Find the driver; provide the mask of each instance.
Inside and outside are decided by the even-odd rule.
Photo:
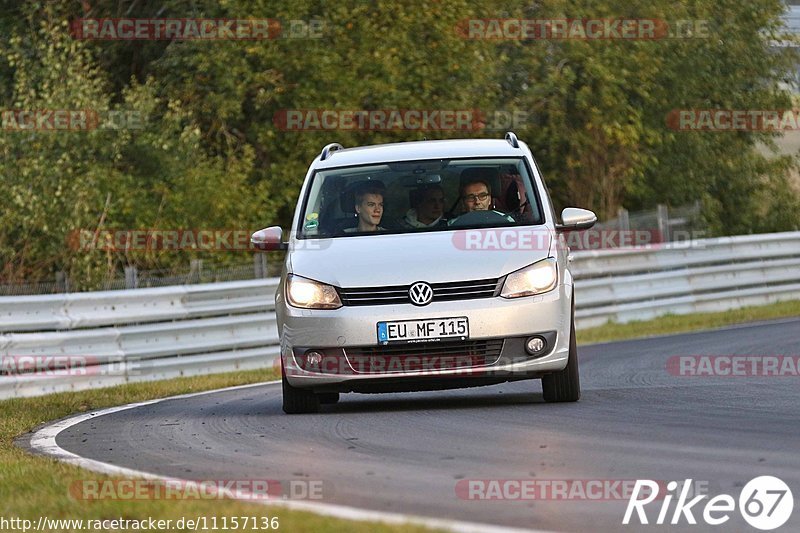
[[[489,211],[492,200],[489,183],[481,178],[474,178],[469,181],[463,183],[460,189],[460,196],[465,212],[480,211]]]
[[[467,223],[485,223],[494,218],[502,217],[503,221],[514,222],[513,217],[492,209],[493,199],[491,193],[490,179],[493,169],[467,169],[462,176],[459,199],[463,212],[460,216],[448,221],[449,226],[457,226]],[[490,212],[481,217],[477,212]],[[477,216],[469,216],[473,212]]]

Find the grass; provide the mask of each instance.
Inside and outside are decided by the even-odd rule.
[[[578,344],[587,344],[695,331],[715,328],[748,322],[800,316],[800,300],[792,300],[765,306],[756,306],[720,312],[679,315],[666,315],[653,320],[632,322],[624,324],[612,323],[602,326],[585,329],[577,331],[576,335]]]
[[[0,517],[4,519],[19,518],[32,520],[34,525],[41,515],[50,518],[96,520],[121,518],[128,519],[172,519],[204,517],[278,517],[279,531],[303,531],[326,532],[340,531],[371,532],[429,531],[421,527],[404,525],[398,526],[365,522],[354,522],[322,516],[307,512],[227,500],[145,500],[129,501],[102,499],[92,501],[76,499],[70,495],[70,485],[81,480],[101,480],[115,478],[94,473],[47,458],[32,455],[13,444],[14,438],[50,421],[86,411],[150,399],[258,382],[273,380],[280,376],[274,370],[269,369],[133,384],[86,391],[55,394],[43,397],[11,399],[0,402]],[[82,530],[71,528],[55,529],[51,532],[77,532]],[[0,531],[13,531],[12,524],[3,525],[0,521]],[[194,531],[187,528],[179,529],[174,527],[169,531]],[[249,527],[237,531],[258,531]]]
[[[276,379],[279,375],[272,369],[265,369],[126,385],[109,388],[0,401],[0,517],[7,519],[16,517],[37,520],[39,516],[67,519],[157,518],[174,520],[200,516],[213,517],[256,516],[279,517],[280,530],[321,532],[344,531],[364,532],[427,531],[419,526],[395,526],[366,522],[354,522],[320,516],[311,513],[226,500],[140,500],[136,501],[106,500],[86,501],[73,498],[69,492],[72,483],[84,479],[111,479],[50,459],[31,455],[13,444],[14,438],[50,421],[86,411],[145,400]],[[692,331],[760,320],[800,316],[800,301],[789,301],[768,306],[744,308],[725,312],[666,316],[654,320],[621,324],[614,324],[578,331],[578,342],[583,344]],[[50,531],[76,532],[81,530],[67,528]],[[173,527],[173,531],[189,531]],[[255,531],[249,528],[238,531]]]

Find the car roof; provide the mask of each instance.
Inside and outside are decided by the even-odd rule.
[[[519,157],[523,155],[524,143],[520,142],[518,148],[513,147],[508,141],[501,139],[458,139],[456,140],[442,140],[418,141],[384,144],[341,149],[330,152],[325,161],[320,161],[318,156],[314,163],[314,169],[320,169],[387,162],[446,158],[481,157]]]

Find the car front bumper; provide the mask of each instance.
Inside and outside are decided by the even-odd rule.
[[[279,330],[281,334],[281,355],[284,374],[292,386],[320,391],[363,392],[440,389],[497,383],[521,379],[535,378],[565,368],[569,353],[572,287],[560,283],[557,288],[545,294],[508,300],[500,297],[442,302],[435,302],[422,308],[410,304],[344,307],[334,310],[308,310],[290,307],[280,295],[276,300]],[[352,359],[345,354],[356,348],[380,346],[377,340],[377,321],[433,319],[462,316],[469,318],[469,341],[504,339],[503,350],[498,359],[487,365],[462,366],[450,367],[436,363],[412,369],[403,366],[381,373],[353,371]],[[301,354],[314,349],[343,357],[336,366],[327,365],[324,371],[309,367]],[[543,355],[531,356],[524,351],[524,338],[536,335],[552,334],[553,341]]]

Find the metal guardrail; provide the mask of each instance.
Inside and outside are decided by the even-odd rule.
[[[276,278],[257,280],[130,290],[0,298],[0,358],[11,363],[55,357],[72,369],[29,373],[14,367],[0,378],[0,399],[182,376],[271,366],[280,351],[272,298],[278,282]],[[576,326],[580,329],[614,321],[622,323],[670,314],[724,310],[800,298],[800,232],[711,239],[632,250],[575,252],[572,269],[576,282]]]
[[[781,233],[697,240],[636,250],[581,252],[574,254],[573,271],[576,281],[576,327],[580,329],[604,324],[610,321],[624,323],[636,320],[645,320],[668,314],[720,311],[754,305],[764,305],[784,300],[800,299],[800,232]]]
[[[279,341],[276,328],[273,297],[279,279],[273,278],[257,280],[130,290],[0,298],[0,356],[5,362],[6,375],[0,375],[0,398],[33,395],[142,381],[269,366],[278,354]],[[31,365],[40,365],[39,371],[31,371]]]

